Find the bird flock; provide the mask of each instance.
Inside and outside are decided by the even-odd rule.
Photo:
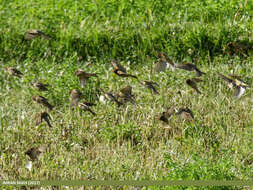
[[[169,68],[173,71],[179,69],[196,73],[196,77],[190,78],[185,81],[188,86],[195,90],[197,94],[202,94],[198,87],[198,83],[203,82],[201,76],[207,74],[200,70],[197,66],[191,63],[181,63],[181,64],[173,62],[165,53],[161,52],[157,54],[158,58],[158,62],[155,63],[154,68],[155,72],[163,72]],[[101,95],[99,96],[100,101],[108,100],[115,103],[118,108],[129,102],[135,106],[136,106],[135,96],[132,91],[132,86],[128,85],[115,94],[108,92],[101,88],[97,89]],[[113,69],[113,73],[119,77],[126,78],[131,78],[138,81],[139,84],[149,89],[154,94],[159,96],[159,91],[156,89],[160,86],[157,82],[144,80],[145,81],[140,81],[137,76],[129,73],[124,66],[120,64],[120,62],[116,60],[112,60],[111,65]],[[91,102],[83,101],[84,96],[79,89],[71,89],[69,93],[70,107],[74,109],[78,109],[90,112],[94,117],[97,114],[91,108],[97,104]],[[226,82],[229,88],[235,90],[234,97],[239,98],[243,95],[248,87],[249,87],[239,76],[233,75],[226,76],[218,72],[218,76]],[[181,107],[176,111],[174,107],[169,107],[166,111],[160,113],[157,119],[166,124],[168,124],[169,118],[174,114],[179,115],[186,120],[190,121],[194,120],[194,114],[188,107]],[[81,88],[85,88],[88,80],[92,77],[99,77],[97,73],[89,73],[79,69],[72,73],[79,79]],[[25,35],[24,40],[30,40],[39,37],[49,40],[53,38],[38,30],[30,30]],[[49,120],[52,120],[48,112],[42,111],[36,115],[36,125],[40,125],[44,120],[49,127],[53,127]],[[44,151],[44,148],[38,147],[33,147],[24,153],[29,156],[30,160],[34,161]],[[38,95],[32,97],[32,100],[44,107],[48,108],[49,111],[53,110],[54,108],[45,97]],[[31,83],[32,87],[39,91],[48,91],[48,85],[37,81]],[[5,70],[11,75],[15,77],[22,78],[23,74],[22,72],[13,67],[6,67]]]

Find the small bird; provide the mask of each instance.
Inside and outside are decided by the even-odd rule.
[[[27,31],[25,35],[25,40],[31,40],[33,39],[41,36],[45,39],[50,40],[51,38],[43,32],[39,30],[32,29],[32,30]]]
[[[119,70],[125,73],[126,73],[126,69],[118,62],[119,61],[113,60],[111,63],[114,69]]]
[[[128,86],[125,87],[121,89],[119,93],[116,94],[116,97],[122,100],[121,103],[123,104],[128,102],[129,101],[134,105],[136,106],[136,104],[134,100],[134,95],[132,93],[132,87],[128,85]]]
[[[117,61],[113,60],[111,63],[113,67],[113,72],[117,75],[121,77],[129,77],[136,78],[137,80],[137,76],[133,75],[127,73],[125,68],[119,63]]]
[[[197,90],[195,91],[199,94],[201,94],[201,93],[198,88],[197,85],[197,81],[193,79],[187,79],[186,82],[187,84],[195,90]]]
[[[106,92],[102,89],[99,89],[104,95],[106,98],[107,99],[110,101],[115,101],[113,102],[117,103],[118,107],[122,105],[122,103],[118,101],[116,97],[111,93],[110,92]]]
[[[199,77],[200,76],[204,74],[207,74],[203,72],[198,69],[194,64],[190,63],[186,63],[184,64],[175,64],[176,69],[177,68],[182,69],[189,71],[195,71],[197,76]]]
[[[81,70],[77,70],[76,72],[75,70],[75,74],[79,79],[82,87],[85,88],[85,86],[87,82],[90,77],[97,77],[97,74],[95,73],[86,73],[86,72]]]
[[[75,89],[74,89],[69,92],[70,96],[70,106],[73,107],[77,107],[80,101],[84,96],[83,95],[79,90]]]
[[[41,96],[34,96],[33,95],[32,100],[37,102],[37,103],[41,104],[46,107],[50,109],[51,111],[53,108],[53,106],[52,105],[48,103],[48,101],[45,97]]]
[[[34,147],[26,151],[25,154],[28,155],[31,161],[36,161],[34,160],[39,159],[46,150],[46,146],[43,146],[43,145],[39,147]]]
[[[138,79],[137,76],[129,74],[118,69],[114,69],[113,72],[117,75],[121,77],[130,77]]]
[[[159,53],[158,54],[159,60],[155,65],[154,71],[155,70],[157,72],[159,72],[164,71],[170,67],[171,67],[172,71],[176,70],[175,69],[175,66],[172,60],[165,54],[161,52]]]
[[[176,113],[176,115],[179,115],[186,120],[191,121],[195,118],[194,117],[193,113],[190,109],[186,107],[187,108],[180,108]]]
[[[173,115],[175,111],[173,107],[171,107],[167,108],[167,111],[162,112],[162,113],[158,118],[158,120],[162,121],[167,124],[168,124],[168,119]]]
[[[10,75],[15,76],[21,78],[23,75],[23,73],[16,69],[12,67],[6,67],[5,69]]]
[[[84,96],[79,90],[75,89],[74,89],[72,90],[71,90],[69,94],[70,94],[70,106],[73,107],[77,107],[79,104],[82,98],[83,100]],[[96,104],[89,102],[85,102],[87,101],[81,103],[84,104],[88,106],[92,106],[96,105]]]
[[[96,113],[92,111],[89,107],[93,105],[89,105],[85,103],[79,103],[78,106],[81,110],[85,111],[89,111],[91,113],[95,116],[96,116]]]
[[[40,125],[43,121],[43,120],[47,123],[49,127],[53,127],[52,126],[50,123],[51,118],[49,114],[46,112],[44,111],[40,113],[37,115],[37,118],[36,125]]]
[[[234,75],[230,75],[233,79],[230,78],[218,72],[218,75],[224,80],[228,83],[228,87],[231,89],[235,88],[235,90],[234,97],[236,98],[240,98],[245,92],[247,87],[250,87],[238,76]]]
[[[35,88],[40,91],[48,91],[47,85],[48,86],[47,84],[44,84],[40,82],[35,82],[30,84]]]
[[[152,90],[155,94],[159,94],[160,93],[156,90],[155,86],[159,86],[156,82],[150,81],[145,81],[147,80],[139,82],[146,87]]]

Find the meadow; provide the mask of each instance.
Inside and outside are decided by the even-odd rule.
[[[240,1],[210,0],[146,0],[92,0],[71,1],[67,0],[32,0],[28,1],[10,0],[1,0],[0,7],[0,150],[0,179],[39,179],[62,180],[66,179],[111,180],[249,180],[253,178],[253,94],[252,90],[253,56],[253,0]],[[192,62],[205,73],[201,78],[205,81],[199,84],[201,95],[192,90],[184,81],[195,76],[196,73],[178,69],[173,72],[170,68],[163,72],[154,72],[158,52],[165,52],[175,63]],[[127,85],[131,85],[137,106],[127,103],[119,108],[112,102],[100,102],[98,88],[115,93]],[[113,59],[117,60],[141,81],[150,80],[157,82],[159,95],[153,94],[136,80],[131,78],[121,78],[113,73],[111,63]],[[239,75],[249,86],[244,95],[238,99],[233,98],[233,92],[216,73]],[[97,103],[92,109],[96,115],[70,108],[69,93],[73,89],[78,89],[85,95],[85,99]],[[166,108],[172,106],[176,108],[189,107],[194,115],[194,121],[188,121],[172,114],[167,125],[157,119]],[[28,149],[42,145],[47,147],[45,153],[33,163],[31,170],[26,168],[29,158],[25,153]],[[81,89],[79,80],[74,73],[78,69],[97,74],[98,78],[90,78],[86,87]],[[48,127],[45,122],[36,126],[34,117],[43,110],[47,110],[52,118],[52,128]],[[147,189],[251,189],[248,187],[142,187]],[[38,29],[50,36],[51,40],[40,38],[25,41],[24,36],[29,29]],[[31,100],[34,95],[41,95],[47,98],[54,108],[51,112]],[[39,92],[31,87],[30,83],[38,80],[49,85],[49,91]],[[24,74],[22,78],[14,77],[5,72],[5,68],[10,66],[18,69]],[[127,186],[117,189],[134,189]],[[2,187],[6,189],[15,189],[15,187]],[[98,190],[104,187],[91,187]]]

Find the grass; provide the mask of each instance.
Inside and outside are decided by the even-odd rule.
[[[247,89],[246,94],[238,100],[233,99],[232,93],[216,75],[217,71],[226,74],[233,73],[241,76],[252,87],[252,44],[253,4],[251,0],[245,1],[163,1],[139,1],[112,0],[100,1],[54,1],[50,0],[42,1],[33,0],[24,2],[15,0],[9,1],[2,0],[0,7],[1,13],[0,26],[0,69],[2,73],[0,77],[0,140],[0,179],[80,179],[131,180],[203,180],[207,179],[228,180],[248,180],[253,178],[252,131],[253,122],[252,113],[253,94],[251,88]],[[198,95],[186,85],[185,80],[195,75],[193,73],[180,70],[157,73],[149,71],[157,60],[156,54],[161,51],[165,52],[176,62],[189,61],[195,64],[208,74],[203,76],[204,82],[200,84],[202,95]],[[132,85],[138,107],[128,104],[118,109],[113,103],[99,104],[97,93],[98,87],[116,92],[127,84]],[[137,75],[140,80],[152,80],[158,82],[160,95],[152,95],[149,90],[142,87],[136,80],[119,78],[113,74],[110,63],[111,59],[118,59],[127,69],[129,73]],[[187,122],[173,115],[168,124],[172,128],[173,134],[156,118],[167,106],[188,107],[193,111],[195,118],[194,122]],[[87,100],[98,102],[94,110],[97,114],[96,118],[87,112],[72,111],[69,106],[69,93],[70,89],[79,89],[84,93]],[[35,126],[34,116],[43,109],[32,101],[32,96],[41,94],[47,98],[56,108],[50,112],[53,128],[48,128],[46,124]],[[47,150],[40,160],[34,162],[31,172],[25,168],[28,158],[24,153],[27,149],[44,144],[47,145]],[[83,69],[89,72],[97,72],[99,79],[90,79],[86,89],[81,89],[78,79],[74,75],[75,69]],[[26,31],[33,28],[42,30],[53,38],[50,42],[39,38],[26,42],[23,37]],[[30,81],[39,80],[50,85],[49,92],[40,93],[30,87]],[[3,71],[6,66],[12,66],[21,70],[25,74],[22,79],[14,78]],[[245,45],[239,52],[229,45],[230,42]],[[243,187],[209,187],[209,189],[243,189]],[[177,187],[181,189],[191,189],[186,187]]]

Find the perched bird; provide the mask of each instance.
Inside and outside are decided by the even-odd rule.
[[[167,63],[171,66],[172,66],[172,70],[174,71],[175,67],[175,65],[173,61],[164,53],[160,52],[158,55],[158,57],[159,57],[161,61],[163,61]]]
[[[168,57],[168,56],[161,52],[161,53],[158,54],[159,60],[155,65],[154,71],[155,70],[157,72],[159,72],[164,71],[170,67],[171,67],[172,71],[174,71],[175,67],[173,61],[169,58]]]
[[[197,85],[197,81],[193,79],[187,79],[186,82],[187,84],[195,90],[197,90],[195,91],[199,94],[201,94],[201,93],[198,88]]]
[[[21,78],[23,74],[23,73],[16,69],[12,67],[6,67],[5,69],[10,75],[15,76]]]
[[[40,82],[35,82],[30,84],[35,88],[40,91],[48,91],[47,85],[48,86],[47,84],[44,84]]]
[[[129,74],[118,69],[114,69],[113,72],[117,75],[121,77],[130,77],[138,79],[137,76]]]
[[[240,77],[233,75],[230,76],[234,79],[232,79],[218,72],[218,75],[224,80],[228,83],[228,87],[231,89],[235,88],[234,98],[235,96],[235,98],[239,98],[245,93],[246,89],[248,86],[245,82],[240,79]]]
[[[139,82],[146,87],[152,90],[155,94],[159,94],[160,93],[156,90],[155,86],[159,86],[158,85],[156,82],[150,81],[145,81],[147,80]]]
[[[117,61],[113,60],[111,63],[113,67],[113,72],[117,75],[121,77],[129,77],[136,78],[137,80],[137,76],[133,75],[127,73],[125,68],[119,63]]]
[[[173,115],[175,111],[173,107],[171,107],[167,108],[167,111],[162,112],[162,113],[158,118],[158,120],[162,121],[167,124],[168,124],[168,119]]]
[[[70,105],[71,107],[75,107],[78,106],[78,105],[80,101],[84,96],[83,95],[79,90],[75,89],[74,89],[69,92],[70,96]]]
[[[79,104],[82,98],[83,100],[84,96],[79,90],[75,89],[74,89],[70,91],[70,106],[73,107],[77,107]],[[81,103],[84,104],[88,106],[92,106],[96,105],[96,104],[89,102],[85,102],[87,101]]]
[[[97,74],[95,73],[86,73],[86,72],[81,70],[77,70],[76,72],[75,70],[75,74],[79,79],[82,87],[85,88],[85,86],[87,82],[90,77],[97,77]]]
[[[129,101],[134,105],[136,106],[136,104],[134,100],[134,95],[132,93],[132,87],[128,85],[128,86],[125,87],[121,89],[119,93],[116,94],[116,97],[120,99],[121,99],[121,103],[123,104],[128,102]]]
[[[46,146],[43,146],[43,145],[39,147],[34,147],[26,151],[25,154],[28,155],[31,161],[36,161],[34,160],[39,159],[46,150]]]
[[[106,92],[102,89],[99,89],[104,95],[106,98],[107,99],[110,101],[115,101],[113,102],[117,103],[118,107],[122,105],[122,103],[118,101],[116,97],[111,93],[110,92]]]
[[[45,39],[50,40],[51,38],[43,32],[42,31],[33,29],[34,30],[30,30],[26,32],[25,36],[25,40],[30,40],[41,36]]]
[[[126,69],[118,62],[119,61],[113,60],[111,63],[114,69],[119,70],[126,73]]]
[[[35,101],[40,104],[41,104],[46,107],[50,109],[51,111],[53,108],[53,106],[52,105],[48,103],[48,101],[45,97],[41,96],[34,96],[32,97],[33,101]]]
[[[183,69],[189,71],[195,71],[197,76],[199,77],[200,76],[204,74],[205,74],[205,73],[199,70],[194,64],[190,63],[187,63],[183,64],[175,64],[175,67],[181,69]]]
[[[79,103],[78,106],[81,110],[85,111],[89,111],[91,113],[95,116],[96,116],[96,113],[92,111],[89,107],[93,105],[89,105],[85,103]]]
[[[49,114],[46,112],[44,111],[40,113],[37,115],[37,118],[36,125],[40,125],[43,121],[43,120],[47,123],[49,127],[53,127],[52,126],[50,123],[51,118]]]
[[[193,113],[190,109],[186,107],[187,108],[180,108],[176,113],[176,115],[179,115],[186,120],[191,121],[195,118],[194,117]]]

